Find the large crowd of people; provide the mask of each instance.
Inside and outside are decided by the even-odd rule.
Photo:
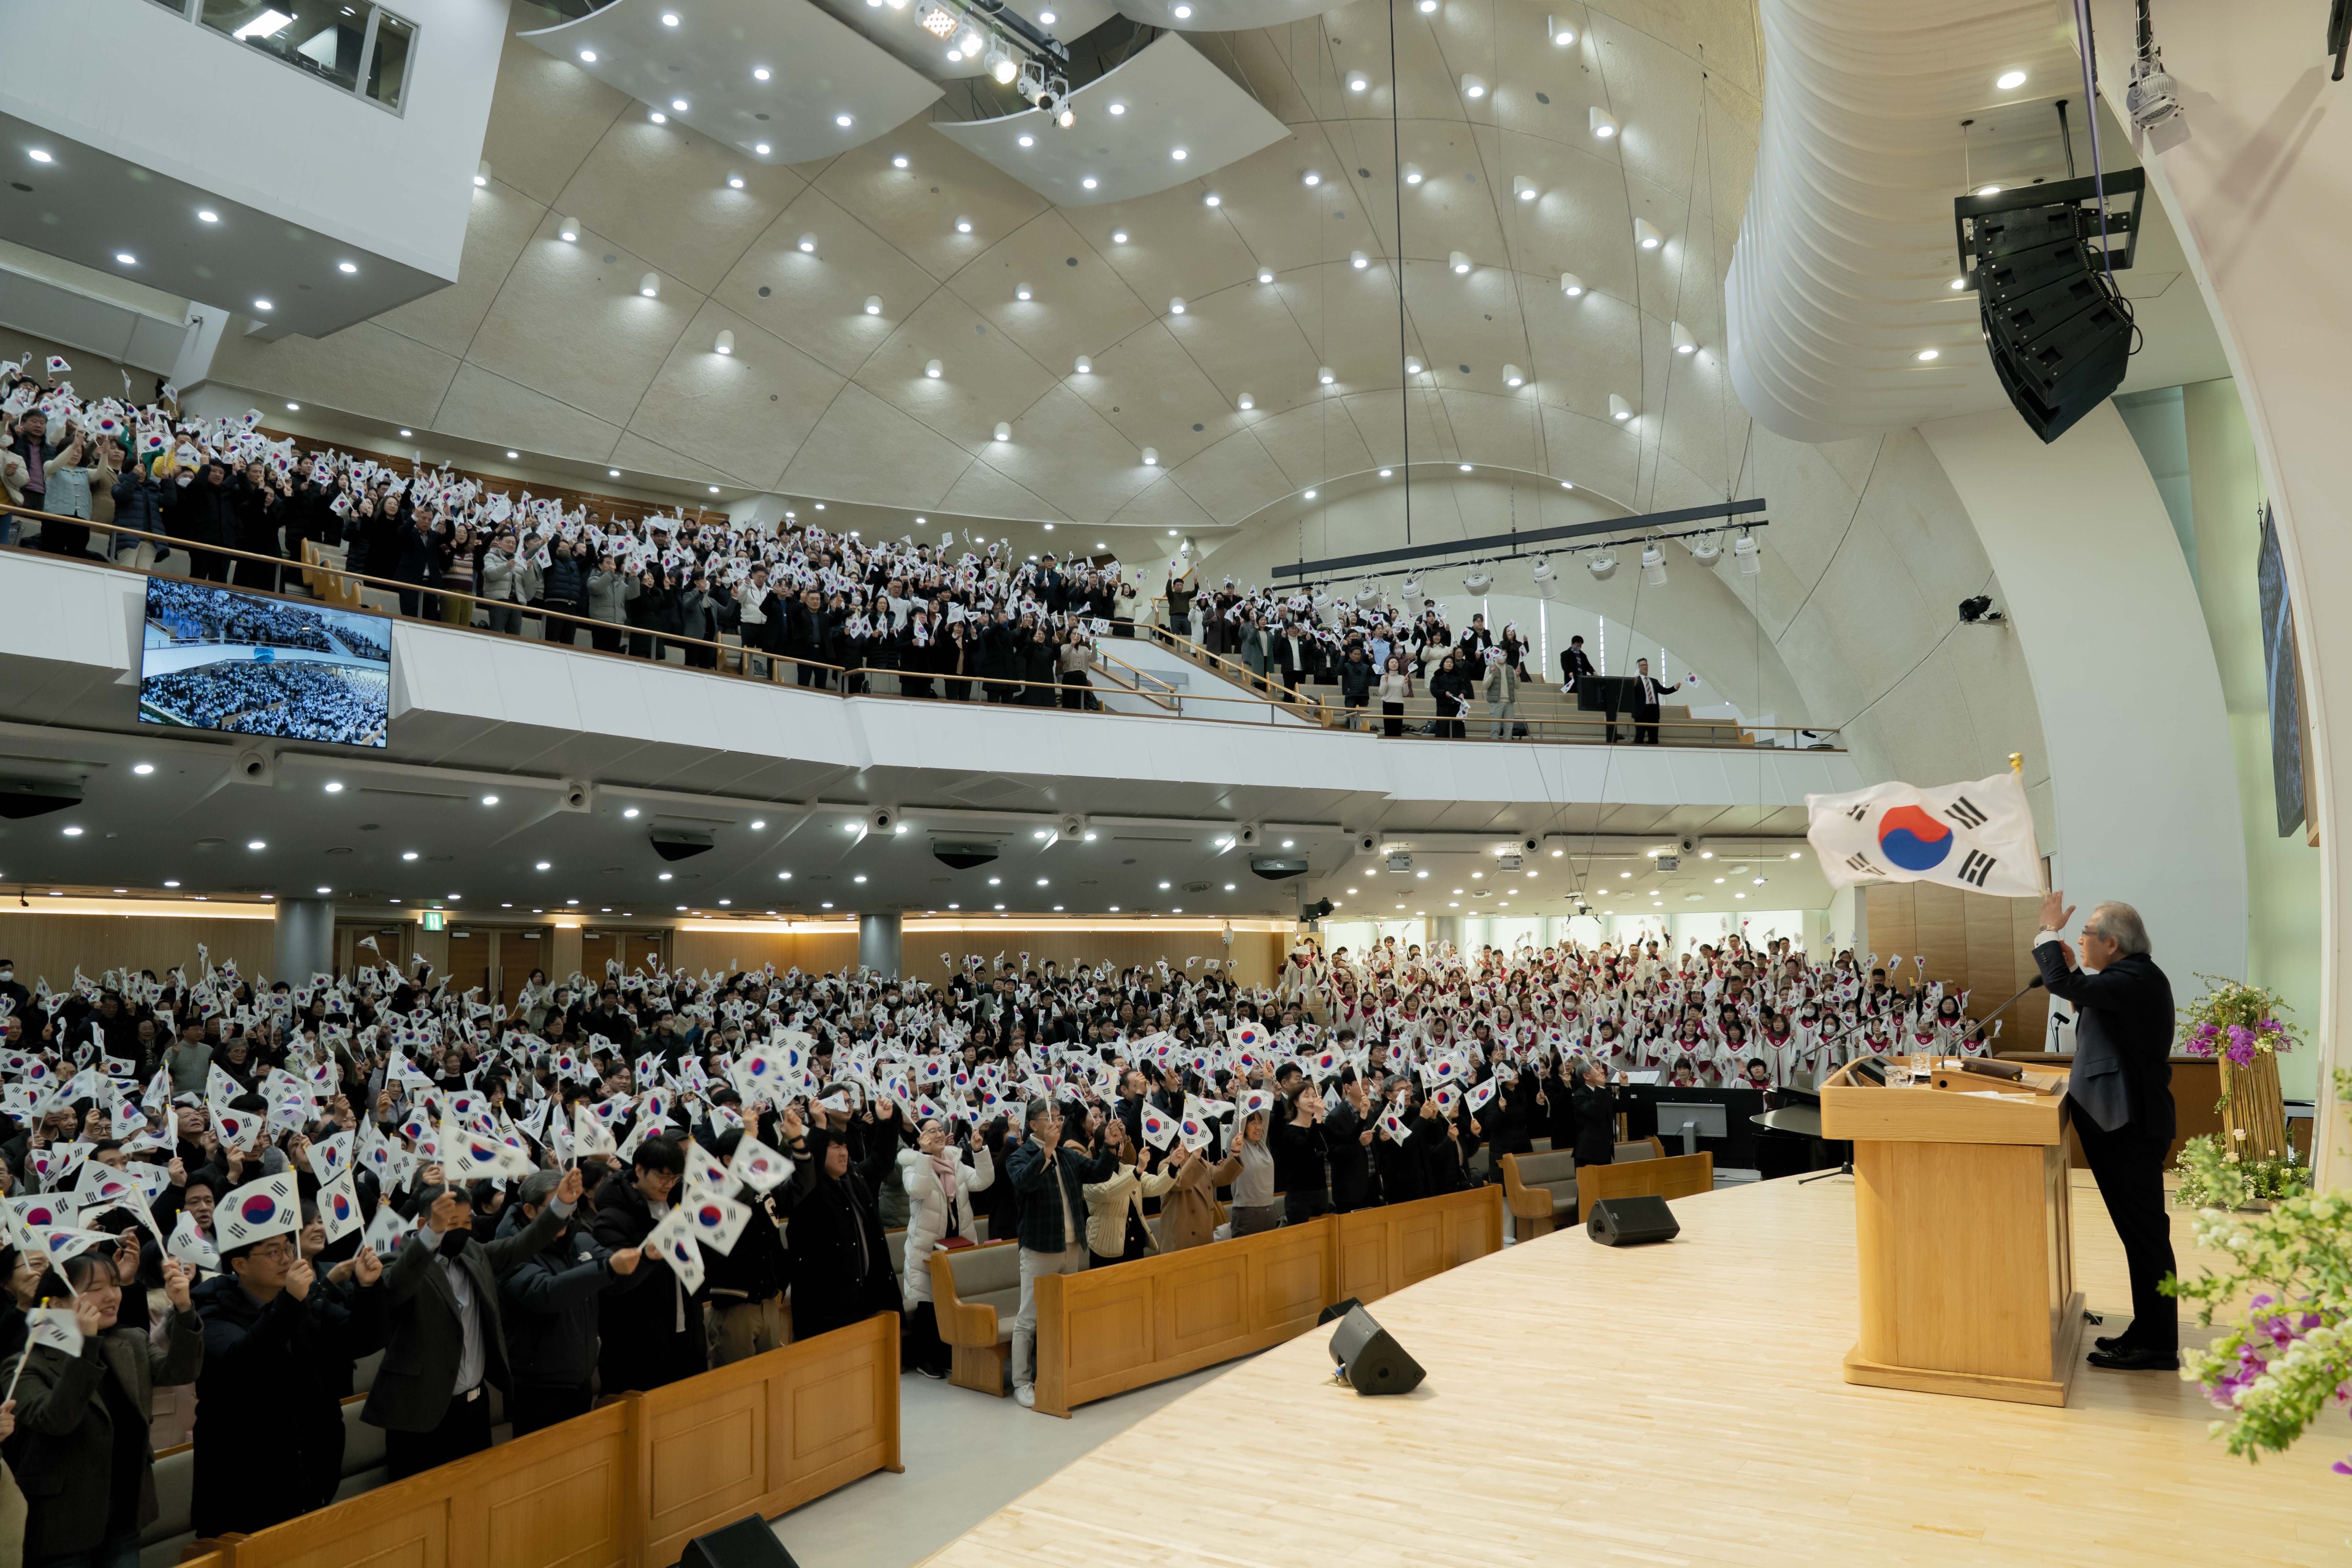
[[[1475,702],[1490,739],[1525,738],[1519,694],[1549,680],[1515,623],[1490,629],[1479,614],[1458,630],[1412,578],[1393,595],[1368,582],[1350,595],[1205,584],[1189,554],[1172,563],[1157,606],[1142,595],[1140,577],[1105,555],[1019,556],[1003,539],[865,539],[793,514],[774,528],[682,512],[626,519],[494,488],[450,470],[415,470],[263,435],[257,411],[239,420],[183,421],[167,404],[82,403],[55,374],[0,363],[0,480],[11,502],[71,516],[39,523],[36,546],[71,554],[106,549],[107,525],[163,532],[186,548],[190,577],[298,593],[306,542],[341,552],[346,570],[394,585],[404,616],[481,624],[517,636],[532,621],[546,640],[714,668],[722,657],[789,666],[801,686],[1035,705],[1088,706],[1099,638],[1132,637],[1136,621],[1150,617],[1231,666],[1244,686],[1286,698],[1318,686],[1358,723],[1378,701],[1385,734],[1403,734],[1407,702],[1433,699],[1432,736],[1465,739]],[[170,570],[172,553],[122,533],[115,556]],[[1561,658],[1563,690],[1594,671],[1580,649]]]
[[[382,672],[350,666],[299,661],[224,661],[142,677],[140,686],[141,717],[147,721],[285,738],[373,746],[384,743],[389,716],[389,679]]]
[[[0,958],[0,1279],[1,1454],[25,1493],[26,1562],[134,1559],[153,1386],[194,1383],[196,1530],[252,1531],[324,1504],[337,1486],[354,1363],[382,1352],[362,1417],[384,1430],[387,1470],[398,1478],[488,1446],[491,1386],[518,1432],[879,1312],[900,1312],[913,1371],[946,1371],[923,1258],[982,1236],[1020,1240],[1024,1286],[1011,1372],[1029,1404],[1036,1278],[1464,1187],[1482,1178],[1476,1152],[1524,1152],[1538,1136],[1604,1162],[1614,1140],[1613,1082],[1797,1083],[1861,1050],[1979,1048],[1958,995],[1843,955],[1823,963],[1776,942],[1423,951],[1388,940],[1360,955],[1300,940],[1272,985],[1245,985],[1213,962],[1123,968],[944,954],[937,983],[852,972],[532,973],[511,1007],[453,987],[422,961],[273,981],[208,962],[26,985]],[[903,1226],[908,1266],[894,1279],[884,1237]]]

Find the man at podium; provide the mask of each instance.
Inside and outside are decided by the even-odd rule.
[[[2175,1130],[2168,1058],[2176,1025],[2168,979],[2152,961],[2147,929],[2134,908],[2116,901],[2095,905],[2081,931],[2081,964],[2062,933],[2074,911],[2055,890],[2044,893],[2032,952],[2047,990],[2076,1008],[2075,1047],[2069,1091],[2074,1130],[2125,1250],[2133,1299],[2133,1322],[2121,1335],[2097,1338],[2089,1363],[2108,1370],[2178,1370],[2178,1303],[2159,1291],[2159,1282],[2176,1268],[2161,1175]]]

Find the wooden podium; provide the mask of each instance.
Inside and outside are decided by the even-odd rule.
[[[1822,1083],[1822,1137],[1853,1142],[1861,1336],[1844,1361],[1843,1381],[1868,1385],[2063,1406],[2077,1361],[2084,1300],[2074,1281],[2063,1074],[2037,1074],[2049,1088],[1959,1071],[1956,1060],[1943,1058],[1925,1087],[1874,1085],[1850,1064]]]

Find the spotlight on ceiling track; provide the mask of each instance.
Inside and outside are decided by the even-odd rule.
[[[1589,109],[1589,125],[1591,132],[1595,138],[1605,140],[1615,137],[1619,131],[1619,123],[1613,115],[1596,105]]]
[[[1548,17],[1547,26],[1549,34],[1556,47],[1567,47],[1573,43],[1576,36],[1573,26],[1559,16],[1555,15]]]
[[[1597,580],[1606,580],[1612,575],[1617,566],[1616,557],[1608,551],[1603,550],[1590,556],[1586,563],[1589,572]]]
[[[1620,395],[1612,393],[1609,395],[1609,405],[1612,420],[1622,423],[1628,421],[1633,416],[1634,408]]]
[[[1670,323],[1670,336],[1675,352],[1682,356],[1694,353],[1697,346],[1695,337],[1684,324],[1676,321]]]
[[[1644,582],[1652,586],[1664,586],[1668,579],[1663,551],[1654,542],[1645,546],[1641,556],[1641,566]]]

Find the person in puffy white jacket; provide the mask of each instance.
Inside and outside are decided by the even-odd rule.
[[[922,1122],[915,1146],[898,1153],[899,1175],[909,1202],[901,1277],[902,1298],[910,1323],[909,1357],[917,1372],[934,1379],[945,1379],[950,1368],[951,1352],[938,1332],[929,1258],[947,1237],[978,1240],[971,1194],[990,1187],[994,1178],[992,1161],[979,1131],[971,1133],[968,1156],[951,1147],[944,1123],[934,1118]]]

